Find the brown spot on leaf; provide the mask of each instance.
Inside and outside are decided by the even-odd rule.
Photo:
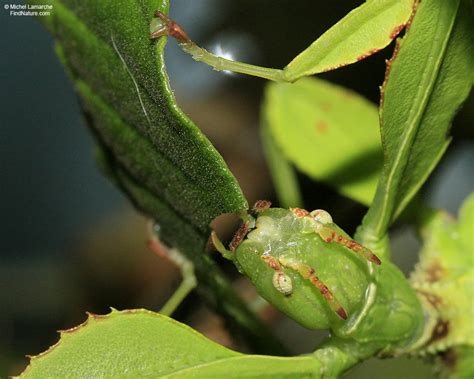
[[[325,122],[321,120],[316,122],[315,128],[318,133],[322,133],[321,134],[326,132],[328,128],[328,124]]]
[[[426,276],[426,280],[430,283],[432,283],[440,281],[445,273],[445,270],[438,261],[434,261],[430,263],[430,265],[426,268],[425,272]]]
[[[431,338],[427,344],[431,344],[444,338],[448,335],[449,331],[449,321],[442,320],[438,320],[438,321],[432,332]]]
[[[389,77],[391,66],[396,58],[400,49],[400,38],[397,38],[395,46],[394,51],[391,58],[386,62],[386,67],[384,81],[381,87],[381,91],[380,108],[383,109],[384,94],[384,90],[386,86]],[[411,15],[409,19],[405,25],[401,25],[393,29],[391,36],[396,32],[397,34],[401,31],[397,31],[397,28],[401,27],[401,29],[405,28],[405,35],[410,28],[416,12],[417,10],[418,1],[414,1],[413,5],[413,9]]]
[[[406,24],[403,24],[396,26],[391,32],[389,36],[390,36],[390,39],[393,39],[404,29],[405,25]]]
[[[385,71],[383,85],[382,83],[381,89],[380,108],[382,109],[383,108],[384,98],[385,88],[387,84],[389,77],[392,65],[397,56],[400,49],[400,39],[397,39],[395,45],[394,50],[392,56],[389,60],[386,61],[386,69]]]
[[[391,66],[398,55],[400,48],[400,39],[397,39],[395,45],[393,53],[390,59],[386,61],[386,68],[384,78],[384,84],[382,85],[385,85],[389,77]]]
[[[412,12],[410,17],[407,23],[406,24],[406,31],[408,31],[411,26],[412,23],[417,10],[418,5],[419,1],[414,1],[413,6]]]
[[[348,62],[346,63],[338,64],[334,66],[331,66],[327,67],[323,70],[318,73],[321,73],[326,72],[338,69],[347,65],[353,62]]]
[[[323,102],[319,103],[319,107],[325,112],[327,112],[331,111],[332,107],[332,104],[328,102],[323,101],[325,102]]]
[[[360,61],[367,58],[368,57],[379,51],[381,49],[372,49],[356,58],[356,61]]]

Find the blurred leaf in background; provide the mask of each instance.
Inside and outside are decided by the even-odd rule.
[[[378,111],[375,105],[352,91],[317,78],[304,78],[293,84],[270,83],[267,88],[263,108],[263,125],[268,128],[270,136],[281,151],[282,159],[286,159],[304,173],[314,179],[329,184],[341,193],[367,206],[371,203],[377,183],[382,163],[382,154],[380,136],[378,126]]]

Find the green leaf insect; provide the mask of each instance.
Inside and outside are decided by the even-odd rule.
[[[383,262],[367,248],[352,239],[334,223],[329,213],[323,210],[308,211],[298,208],[289,209],[271,208],[269,201],[258,201],[250,213],[242,216],[243,223],[226,249],[214,232],[211,238],[217,250],[226,258],[232,260],[240,272],[250,279],[261,296],[281,311],[308,329],[331,329],[337,337],[352,338],[360,342],[394,341],[412,336],[422,323],[423,316],[419,302],[398,268],[389,262]]]

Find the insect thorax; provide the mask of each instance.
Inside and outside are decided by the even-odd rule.
[[[285,209],[271,208],[261,213],[257,218],[255,228],[247,236],[247,242],[261,246],[258,253],[264,255],[271,255],[275,257],[284,256],[298,255],[301,245],[309,242],[320,237],[314,234],[314,223],[308,218],[303,219],[295,216],[293,212]]]

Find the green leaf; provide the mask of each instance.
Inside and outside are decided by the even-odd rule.
[[[126,377],[162,376],[184,368],[220,359],[239,355],[207,339],[190,328],[165,316],[145,310],[117,311],[113,310],[110,314],[103,316],[89,315],[87,320],[80,326],[61,332],[60,341],[47,351],[31,359],[30,365],[21,376],[26,378],[79,377]]]
[[[268,126],[272,138],[285,157],[301,171],[315,179],[336,187],[341,193],[366,205],[370,204],[375,191],[382,159],[380,138],[378,128],[378,112],[375,106],[360,96],[353,92],[325,81],[314,78],[304,78],[293,84],[270,83],[266,89],[263,113],[263,123]]]
[[[410,28],[388,65],[386,79],[382,90],[381,113],[381,127],[384,152],[384,169],[373,204],[364,221],[365,235],[376,240],[382,237],[393,220],[400,214],[422,185],[438,162],[446,149],[449,142],[447,135],[453,117],[459,107],[466,98],[472,86],[473,49],[472,36],[472,13],[467,1],[424,0],[420,4]]]
[[[144,310],[113,311],[105,316],[90,315],[84,324],[61,333],[60,341],[46,352],[32,358],[29,365],[20,377],[25,378],[58,378],[62,377],[75,378],[137,378],[141,377],[192,378],[208,378],[227,377],[231,378],[254,377],[270,378],[279,377],[317,377],[320,368],[319,361],[311,357],[282,358],[278,357],[243,355],[216,344],[187,326],[165,316]]]
[[[156,9],[167,12],[168,0],[127,1],[107,0],[48,0],[53,6],[52,16],[40,18],[56,39],[56,50],[73,81],[80,98],[85,118],[99,145],[100,166],[141,211],[155,219],[160,226],[160,240],[184,252],[195,265],[201,293],[219,310],[228,316],[231,322],[240,326],[240,333],[248,337],[253,346],[268,352],[282,353],[281,346],[272,339],[271,335],[237,297],[214,263],[204,252],[209,233],[209,224],[218,215],[228,212],[236,212],[247,208],[247,203],[236,180],[215,148],[177,105],[168,81],[163,54],[166,38],[161,39],[157,44],[149,41],[149,24]],[[35,0],[30,2],[44,5],[44,1]]]
[[[287,65],[284,70],[285,78],[290,81],[294,81],[302,77],[335,69],[361,60],[384,48],[393,40],[409,21],[414,5],[414,0],[369,0],[349,13],[314,42]]]
[[[50,29],[55,37],[63,58],[81,96],[82,105],[96,136],[116,158],[115,163],[156,196],[168,204],[183,218],[199,230],[206,231],[213,218],[225,212],[235,212],[246,208],[247,204],[235,179],[229,171],[222,158],[203,134],[178,108],[168,82],[163,59],[163,50],[167,39],[161,39],[157,46],[150,42],[148,35],[149,23],[156,8],[167,10],[167,1],[130,2],[126,1],[91,1],[64,0],[52,2],[54,9]],[[168,242],[175,242],[173,236],[168,236]],[[164,224],[159,215],[154,215]]]
[[[312,378],[314,379],[323,378],[321,364],[318,360],[311,356],[304,356],[287,358],[287,357],[262,356],[252,355],[241,355],[241,356],[224,359],[208,363],[208,364],[188,368],[165,377],[168,378],[228,378],[232,379],[255,378],[263,379],[286,378]]]

